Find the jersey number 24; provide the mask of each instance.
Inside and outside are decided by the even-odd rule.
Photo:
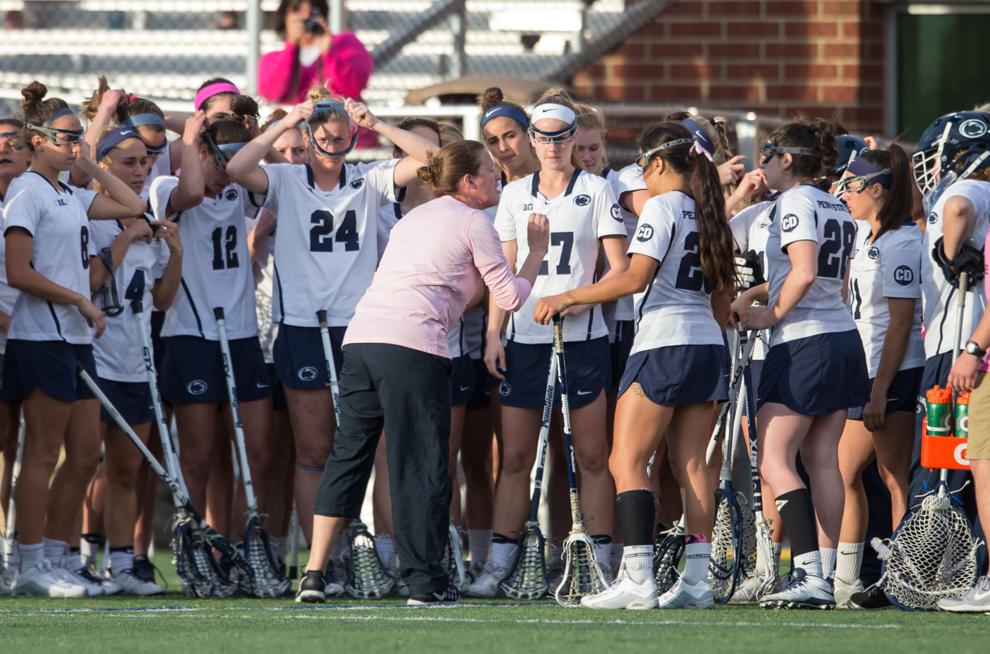
[[[334,242],[343,244],[345,252],[356,251],[360,248],[356,211],[348,209],[334,234],[334,222],[335,218],[328,210],[317,210],[312,213],[310,220],[312,226],[310,230],[310,252],[332,252]]]

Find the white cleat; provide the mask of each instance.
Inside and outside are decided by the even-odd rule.
[[[499,592],[499,584],[510,572],[507,567],[502,566],[493,559],[489,559],[485,564],[479,576],[471,583],[465,586],[464,591],[465,596],[485,598],[493,598],[497,596]]]
[[[87,596],[87,587],[67,579],[65,575],[58,573],[53,569],[48,561],[42,561],[41,563],[19,573],[13,589],[14,595],[25,595],[55,598],[82,598]]]
[[[786,585],[782,590],[764,597],[760,602],[760,606],[764,608],[793,608],[830,609],[835,607],[835,602],[832,585],[829,581],[821,577],[808,575],[800,568],[795,569]]]
[[[985,613],[990,612],[990,577],[982,576],[977,581],[974,587],[964,595],[960,597],[940,599],[938,603],[939,610],[954,612],[974,612]]]
[[[706,578],[695,584],[690,584],[681,577],[669,590],[658,598],[657,607],[661,609],[711,608],[714,604],[714,599],[711,587]]]
[[[629,577],[624,567],[620,567],[619,572],[614,584],[605,590],[597,594],[582,597],[580,603],[582,607],[594,609],[614,609],[645,610],[657,608],[657,587],[652,574],[648,574],[643,582],[638,583]]]
[[[120,593],[126,595],[143,597],[164,594],[164,589],[156,583],[143,580],[134,575],[132,570],[126,570],[112,574],[110,578],[114,584],[120,587]]]
[[[861,581],[858,579],[852,584],[847,583],[837,578],[833,580],[834,591],[833,592],[835,608],[840,609],[847,609],[854,608],[851,603],[851,599],[854,594],[862,593],[865,589]]]
[[[729,604],[739,605],[748,604],[756,604],[760,599],[763,586],[766,580],[764,578],[754,574],[746,578],[737,588],[730,599]],[[771,588],[772,592],[776,590],[776,582]]]

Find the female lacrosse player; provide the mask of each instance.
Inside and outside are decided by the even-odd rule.
[[[174,406],[180,442],[180,460],[194,507],[205,506],[208,477],[216,455],[218,407],[227,403],[227,389],[213,309],[222,308],[230,341],[231,355],[252,478],[260,507],[267,504],[271,459],[271,386],[259,343],[253,279],[246,239],[245,215],[254,215],[259,207],[246,189],[230,182],[226,167],[230,157],[250,139],[243,124],[221,119],[206,127],[206,115],[200,110],[187,123],[181,142],[180,177],[162,176],[153,183],[150,196],[151,209],[157,220],[173,219],[177,223],[184,250],[180,290],[167,313],[162,331],[164,354],[160,371],[163,398]]]
[[[834,606],[831,578],[843,502],[836,450],[848,408],[866,403],[868,379],[861,340],[841,294],[855,239],[855,225],[844,204],[814,185],[835,165],[835,138],[819,123],[795,122],[776,130],[762,150],[762,166],[768,186],[781,192],[775,204],[766,250],[769,283],[741,294],[738,304],[747,308],[741,322],[745,329],[773,329],[757,395],[759,404],[760,472],[774,491],[781,518],[790,538],[795,571],[785,588],[760,600],[764,607],[825,607]],[[795,458],[799,452],[811,480],[811,492],[797,474]],[[768,301],[765,306],[749,307],[754,300]]]
[[[497,237],[482,209],[497,202],[496,174],[480,143],[462,140],[444,147],[419,172],[420,179],[428,183],[437,199],[416,208],[398,224],[371,287],[361,300],[347,330],[341,391],[342,425],[322,478],[310,560],[297,599],[301,601],[322,601],[323,590],[322,569],[332,542],[348,519],[358,515],[379,434],[384,426],[389,438],[388,455],[398,552],[413,605],[456,602],[457,593],[440,561],[447,538],[447,512],[450,495],[447,443],[450,420],[450,366],[446,328],[480,292],[481,281],[490,289],[495,304],[511,310],[525,302],[546,251],[549,233],[545,219],[533,216],[526,225],[533,247],[516,277],[499,249]],[[396,179],[405,172],[396,166]]]
[[[150,313],[152,305],[159,310],[167,310],[179,288],[183,255],[175,223],[151,223],[144,216],[112,221],[102,221],[91,224],[91,238],[97,253],[90,267],[91,285],[104,300],[106,331],[93,347],[100,387],[143,442],[147,442],[152,431],[153,410],[138,330],[143,328],[150,335]],[[108,484],[104,518],[109,542],[111,578],[128,594],[144,596],[163,593],[161,586],[140,580],[133,574],[133,538],[137,509],[136,478],[143,457],[105,411],[102,411],[103,437],[106,447],[105,467]],[[96,156],[101,166],[138,193],[143,189],[149,170],[149,157],[145,143],[136,130],[128,127],[117,127],[107,131],[97,145]],[[134,314],[131,303],[136,297],[144,304],[141,315]]]
[[[22,401],[27,435],[21,473],[15,495],[21,544],[21,570],[15,591],[24,594],[76,597],[87,594],[103,594],[102,586],[62,568],[66,544],[77,526],[81,500],[98,464],[98,404],[76,375],[80,367],[96,378],[91,342],[103,332],[103,314],[89,299],[88,267],[91,250],[89,218],[122,218],[141,213],[145,204],[126,184],[96,165],[79,143],[83,135],[78,118],[61,98],[44,99],[48,89],[38,81],[22,89],[25,134],[34,156],[30,171],[11,183],[5,205],[7,271],[10,285],[20,291],[12,316],[5,359],[3,400]],[[63,185],[57,177],[77,163],[108,191],[105,196]],[[63,444],[67,455],[49,491],[49,481]]]
[[[494,86],[485,91],[481,98],[480,107],[482,112],[481,125],[484,141],[501,173],[502,185],[530,175],[541,167],[527,133],[530,125],[529,118],[523,108],[516,104],[505,100],[502,90]]]
[[[717,170],[708,157],[712,154],[682,124],[666,122],[647,129],[641,138],[643,179],[653,197],[644,206],[636,236],[629,249],[632,259],[628,270],[595,284],[541,299],[535,309],[535,321],[546,325],[555,314],[567,315],[574,306],[608,301],[636,292],[638,325],[632,352],[621,382],[610,467],[616,481],[618,518],[624,544],[623,565],[615,584],[608,591],[582,599],[582,605],[592,608],[652,608],[657,606],[657,591],[651,570],[655,499],[646,470],[650,458],[665,437],[672,470],[685,494],[687,565],[677,584],[659,599],[660,608],[708,607],[714,603],[707,576],[711,529],[714,518],[714,479],[704,461],[707,440],[698,435],[711,433],[713,401],[726,399],[725,374],[727,355],[721,328],[714,316],[725,316],[734,283],[731,256],[732,247]]]
[[[573,140],[577,127],[573,103],[564,92],[552,88],[540,99],[533,113],[529,134],[542,171],[507,185],[503,190],[495,223],[510,265],[529,251],[523,229],[530,214],[546,215],[554,226],[551,239],[555,252],[540,270],[535,289],[536,294],[569,289],[593,281],[599,254],[603,251],[613,275],[629,267],[624,255],[625,235],[621,211],[610,186],[600,177],[583,172],[576,164]],[[500,381],[499,392],[502,405],[502,470],[496,492],[492,555],[481,575],[464,590],[470,595],[494,597],[499,583],[510,571],[527,508],[530,472],[536,453],[536,442],[551,351],[552,330],[533,321],[531,312],[536,298],[508,317],[507,344],[504,349],[501,340],[507,312],[490,305],[485,360],[488,371]],[[607,567],[611,538],[613,484],[607,469],[606,410],[604,391],[609,379],[608,332],[599,306],[564,320],[564,339],[568,344],[568,370],[573,378],[571,400],[576,459],[581,476],[586,523],[590,533],[597,537],[596,558]]]
[[[892,144],[888,150],[869,150],[847,164],[835,194],[844,201],[857,224],[857,238],[850,269],[848,301],[865,348],[871,387],[870,399],[864,407],[852,408],[839,444],[839,465],[845,485],[845,500],[834,584],[836,606],[846,607],[852,594],[864,590],[859,580],[867,523],[867,499],[862,483],[862,472],[874,456],[890,495],[893,526],[895,530],[907,509],[908,477],[912,443],[905,435],[911,433],[924,360],[921,331],[920,272],[922,234],[909,219],[911,202],[911,179],[907,156],[899,146]]]
[[[340,343],[358,300],[370,284],[377,261],[377,222],[382,206],[394,200],[394,189],[413,181],[416,171],[436,144],[379,121],[362,103],[332,99],[325,89],[314,89],[313,96],[321,99],[297,105],[282,122],[270,128],[231,159],[230,174],[252,193],[265,198],[265,206],[284,221],[276,237],[274,256],[276,293],[273,314],[281,327],[274,346],[275,372],[284,386],[294,433],[297,439],[296,502],[304,532],[311,539],[312,513],[320,476],[331,448],[334,430],[333,407],[327,388],[328,379],[317,313],[326,310],[336,368],[341,369]],[[358,125],[378,132],[413,155],[386,165],[346,164],[344,159],[354,146]],[[282,133],[304,123],[310,164],[302,165],[283,164],[259,166],[259,162]]]

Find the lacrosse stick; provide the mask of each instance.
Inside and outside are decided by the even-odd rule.
[[[288,578],[293,579],[298,578],[299,568],[298,564],[299,558],[299,535],[300,527],[297,506],[293,503],[289,530],[289,555]]]
[[[14,553],[16,534],[16,507],[14,499],[16,483],[20,473],[23,456],[25,433],[25,428],[23,420],[21,420],[17,432],[13,463],[11,467],[10,480],[10,491],[7,508],[4,541],[4,549],[2,555],[2,564],[0,568],[4,568],[4,575],[9,578],[14,572]]]
[[[228,578],[225,568],[246,569],[246,564],[229,542],[207,524],[192,507],[168,425],[164,415],[150,339],[142,320],[145,283],[143,271],[137,271],[125,293],[125,299],[129,300],[137,325],[152,403],[163,454],[164,468],[123,420],[101,392],[98,396],[108,412],[124,433],[128,435],[156,473],[171,491],[175,513],[173,524],[172,552],[173,561],[186,593],[198,597],[229,597],[237,590],[237,584]],[[214,548],[221,554],[222,566],[213,555]]]
[[[569,402],[567,393],[566,370],[563,345],[562,320],[558,315],[553,317],[554,340],[552,356],[557,359],[557,376],[560,387],[564,453],[566,461],[572,521],[571,531],[563,545],[564,567],[563,577],[555,593],[556,602],[564,606],[577,606],[582,597],[599,593],[606,589],[608,585],[595,556],[593,542],[585,530],[578,493]]]
[[[659,595],[662,594],[674,586],[679,577],[678,568],[685,549],[685,519],[683,515],[678,522],[671,528],[658,534],[657,540],[654,546],[654,575]]]
[[[551,353],[539,438],[537,456],[533,475],[534,479],[529,514],[511,572],[500,584],[500,589],[508,598],[534,600],[546,596],[549,586],[545,556],[545,539],[539,527],[538,516],[554,400],[557,377],[557,358]]]
[[[379,599],[388,595],[395,586],[396,580],[384,569],[372,534],[359,517],[352,521],[348,534],[350,547],[350,555],[346,571],[345,592],[352,597],[362,599]],[[326,311],[322,310],[316,312],[319,325],[326,369],[328,373],[328,385],[331,395],[336,426],[339,430],[341,422],[339,385],[333,356]]]
[[[268,598],[281,597],[290,589],[292,583],[279,573],[277,564],[272,555],[269,538],[261,524],[246,449],[244,431],[238,404],[236,384],[232,362],[230,347],[225,326],[224,311],[222,307],[215,307],[213,312],[216,323],[228,396],[234,429],[235,445],[239,460],[248,516],[244,534],[244,551],[250,574],[239,581],[245,591],[258,597]]]
[[[740,341],[741,349],[740,361],[734,365],[729,392],[730,401],[724,403],[721,408],[706,451],[706,463],[710,463],[723,434],[730,415],[730,411],[735,403],[730,400],[738,397],[743,378],[743,371],[751,360],[756,338],[744,342]]]
[[[750,549],[746,536],[751,534],[752,530],[747,530],[746,517],[732,483],[733,461],[741,428],[742,409],[740,399],[746,388],[744,377],[736,396],[730,397],[728,403],[733,405],[730,413],[732,419],[729,433],[723,443],[723,458],[718,487],[715,493],[717,511],[713,531],[708,574],[716,603],[725,603],[731,598],[739,581],[751,567]],[[746,345],[746,338],[740,334],[740,346]],[[745,363],[737,362],[738,371]]]
[[[972,588],[977,576],[976,554],[981,544],[973,535],[966,515],[953,501],[948,490],[948,470],[943,468],[940,473],[936,492],[925,497],[919,505],[904,518],[895,533],[887,543],[875,538],[871,543],[884,563],[880,584],[890,600],[901,608],[935,610],[940,599],[961,596]],[[960,298],[957,308],[957,321],[951,360],[955,363],[961,345],[964,309],[968,283],[968,272],[961,272],[959,283]],[[951,415],[955,415],[956,393],[953,389]]]
[[[465,578],[465,571],[463,561],[463,553],[460,532],[455,524],[450,523],[448,527],[448,536],[447,543],[444,554],[444,560],[445,568],[447,569],[451,584],[459,588]]]

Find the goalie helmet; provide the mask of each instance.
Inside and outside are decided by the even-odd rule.
[[[912,165],[915,181],[926,200],[926,204],[934,204],[933,200],[929,202],[929,197],[936,188],[944,188],[949,184],[966,178],[990,163],[990,114],[974,111],[965,111],[943,115],[930,124],[919,139],[916,150],[912,156]]]
[[[864,139],[858,136],[847,134],[835,136],[837,157],[834,172],[834,178],[841,178],[849,164],[856,158],[869,150],[869,147]]]

